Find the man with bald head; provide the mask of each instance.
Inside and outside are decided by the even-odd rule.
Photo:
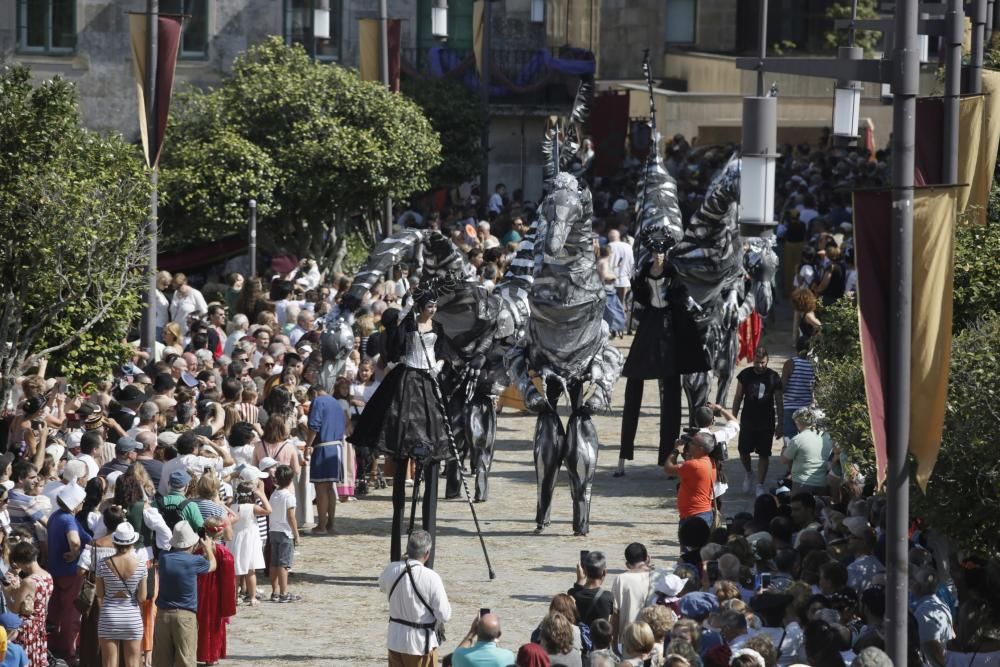
[[[457,667],[507,667],[514,664],[516,660],[512,651],[498,647],[497,642],[501,635],[500,621],[496,614],[485,613],[474,621],[468,634],[452,655],[452,666]]]

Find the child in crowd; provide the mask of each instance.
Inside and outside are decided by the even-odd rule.
[[[276,489],[270,498],[271,509],[269,538],[270,552],[270,577],[272,589],[271,602],[289,603],[301,600],[300,596],[288,594],[288,573],[293,564],[294,549],[299,543],[299,533],[295,513],[297,503],[294,489],[292,485],[294,477],[291,467],[279,464],[274,473]]]

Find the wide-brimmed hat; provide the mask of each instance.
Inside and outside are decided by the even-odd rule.
[[[136,532],[133,526],[127,522],[122,522],[116,528],[112,536],[113,543],[118,546],[129,546],[134,544],[140,539],[140,535]]]
[[[173,549],[186,549],[191,547],[198,542],[198,535],[187,521],[181,520],[174,526],[170,544]]]

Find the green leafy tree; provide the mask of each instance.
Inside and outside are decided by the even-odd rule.
[[[234,196],[213,187],[223,176],[204,162],[218,154],[237,160],[237,156],[254,154],[251,162],[239,163],[242,198],[254,193],[268,207],[266,216],[261,208],[259,231],[262,247],[276,253],[285,252],[311,256],[337,269],[347,252],[346,239],[361,214],[361,232],[374,233],[369,213],[388,195],[398,200],[429,187],[428,173],[441,162],[441,141],[418,106],[404,96],[388,92],[378,83],[361,81],[355,71],[312,61],[301,46],[286,46],[280,37],[271,37],[235,59],[232,73],[216,91],[192,92],[174,115],[174,126],[182,129],[165,146],[164,178],[175,190],[165,189],[170,202],[164,221],[165,234],[176,239],[188,238],[191,225],[215,230],[215,236],[243,229],[244,218],[226,211]],[[178,184],[186,177],[199,181],[198,196],[189,200],[200,206],[197,220],[183,202],[189,190]]]
[[[105,137],[80,128],[74,86],[59,77],[33,86],[28,68],[15,65],[0,66],[0,404],[5,401],[17,375],[41,359],[52,357],[57,371],[70,375],[76,381],[100,378],[125,358],[124,330],[134,315],[138,290],[143,284],[147,248],[142,231],[148,209],[149,182],[137,151],[118,137]]]
[[[995,276],[1000,269],[1000,225],[959,227],[956,233],[954,292],[954,333],[945,424],[939,459],[925,494],[914,488],[912,511],[949,535],[962,548],[1000,558],[1000,511],[1000,463],[1000,453],[995,448],[993,436],[1000,424],[995,378],[1000,376],[1000,315],[995,297]],[[823,333],[817,338],[813,351],[817,357],[816,403],[825,410],[828,431],[867,475],[875,475],[875,459],[864,387],[856,301],[844,298],[822,311]]]
[[[866,57],[870,57],[877,48],[881,33],[879,31],[857,30],[855,34],[855,45],[864,49]],[[826,17],[832,20],[851,19],[851,2],[845,3],[834,3],[826,9]],[[825,41],[830,48],[849,45],[849,31],[845,29],[839,30],[834,29],[825,33]],[[857,19],[876,19],[880,16],[876,10],[876,0],[858,0],[857,7]]]
[[[430,174],[430,180],[435,185],[457,185],[479,176],[482,170],[485,158],[481,140],[487,117],[487,111],[480,99],[459,82],[448,79],[405,79],[402,86],[402,92],[418,104],[428,118],[434,130],[440,134],[442,149],[442,161]]]

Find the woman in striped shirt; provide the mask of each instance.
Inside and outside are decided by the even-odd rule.
[[[815,382],[815,369],[813,363],[808,357],[809,343],[808,339],[800,339],[797,343],[797,355],[787,360],[782,369],[783,405],[783,435],[789,439],[795,437],[798,431],[792,415],[800,408],[812,406],[813,400],[813,393]]]

